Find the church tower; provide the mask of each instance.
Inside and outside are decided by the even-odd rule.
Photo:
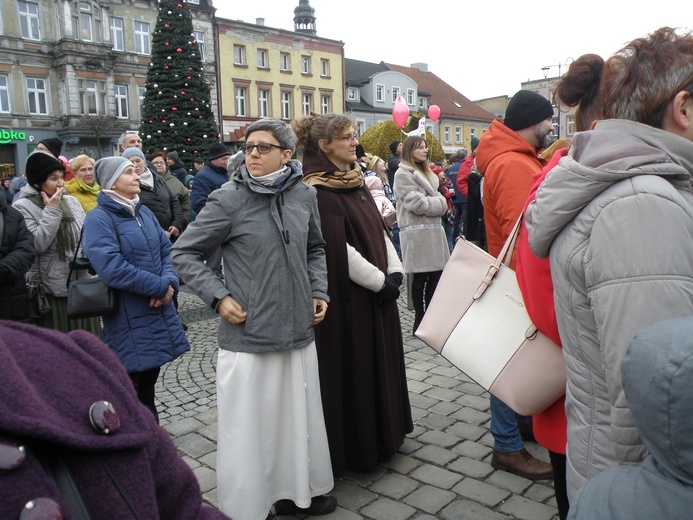
[[[309,4],[309,0],[299,0],[299,6],[294,9],[294,31],[297,32],[312,35],[317,35],[316,26],[316,19],[314,15],[315,10]]]

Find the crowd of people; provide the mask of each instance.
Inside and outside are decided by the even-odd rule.
[[[84,154],[65,160],[60,139],[45,139],[27,159],[23,180],[3,180],[4,197],[0,197],[0,320],[0,351],[3,393],[11,385],[37,389],[2,407],[0,448],[15,455],[10,469],[27,468],[9,477],[31,482],[54,479],[56,491],[40,507],[72,508],[78,502],[97,517],[105,506],[96,497],[103,482],[118,489],[124,506],[138,518],[185,511],[192,518],[259,520],[278,515],[326,515],[337,508],[337,499],[328,494],[346,470],[367,474],[398,451],[413,428],[397,299],[407,276],[416,332],[458,237],[466,237],[496,257],[517,221],[524,217],[511,267],[515,269],[527,310],[535,325],[563,349],[568,377],[565,397],[534,417],[521,417],[491,394],[492,467],[533,480],[553,479],[560,519],[682,518],[693,502],[693,485],[686,465],[690,355],[693,303],[693,34],[665,28],[631,42],[607,60],[591,53],[574,60],[549,99],[522,89],[511,98],[504,116],[443,163],[431,164],[425,135],[391,143],[387,161],[359,146],[356,122],[342,114],[311,114],[288,123],[269,118],[248,125],[242,150],[235,154],[217,142],[189,173],[175,151],[144,154],[137,133],[123,135],[120,156],[96,160]],[[158,423],[155,388],[161,367],[191,349],[175,298],[182,283],[219,314],[217,375],[218,431],[217,487],[221,512],[202,507],[198,485]],[[116,291],[117,307],[113,314],[81,320],[67,315],[69,281],[96,275]],[[573,142],[552,139],[554,106],[576,108]],[[82,389],[56,400],[49,385],[56,380],[55,368],[84,382]],[[24,499],[0,488],[1,512],[29,507],[33,485],[24,484]],[[523,445],[530,438],[549,450],[549,464],[531,455]],[[47,410],[41,417],[28,421],[19,411],[25,406]],[[122,443],[107,435],[121,429],[130,434]],[[125,484],[134,464],[147,469]],[[84,402],[90,414],[86,423],[77,411]],[[89,425],[107,441],[90,437]]]

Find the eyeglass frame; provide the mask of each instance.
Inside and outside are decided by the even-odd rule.
[[[257,144],[245,144],[241,147],[245,155],[251,155],[256,148],[260,155],[265,155],[271,153],[273,148],[277,148],[281,150],[289,150],[290,148],[270,143],[259,143]],[[260,147],[268,147],[270,148],[263,152]]]
[[[152,164],[156,166],[159,165],[167,166],[165,165],[167,165],[166,161],[160,160],[162,161],[158,161],[154,160],[156,161],[152,161]]]

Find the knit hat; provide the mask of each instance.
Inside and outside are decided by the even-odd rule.
[[[174,162],[179,160],[179,156],[177,152],[175,151],[171,151],[166,155],[167,159],[174,161]]]
[[[366,153],[365,155],[366,161],[366,165],[368,170],[374,171],[375,167],[380,160],[382,160],[378,156],[370,154],[371,153]]]
[[[218,158],[231,155],[231,152],[223,144],[219,142],[215,142],[209,149],[208,158],[210,160],[218,159]]]
[[[97,161],[94,166],[95,175],[98,183],[103,189],[110,190],[119,177],[127,167],[132,166],[132,164],[128,159],[121,156],[122,157],[109,157],[103,158]],[[124,151],[135,150],[141,151],[136,148],[129,148]]]
[[[60,156],[63,143],[62,139],[56,138],[47,138],[42,140],[37,144],[43,144],[50,152],[56,159]]]
[[[508,104],[504,120],[504,124],[509,128],[516,131],[529,127],[554,116],[554,110],[550,101],[536,92],[527,90],[519,90],[513,97]]]
[[[135,147],[125,149],[120,156],[128,160],[131,157],[135,156],[139,157],[143,160],[146,160],[144,154],[140,149]]]
[[[474,153],[480,142],[480,139],[475,136],[472,136],[471,141],[471,149],[472,153]]]
[[[393,141],[389,146],[390,149],[392,154],[394,155],[396,152],[399,145],[401,141]]]
[[[52,173],[58,170],[65,172],[65,167],[63,163],[48,153],[38,150],[29,155],[25,168],[25,172],[28,183],[33,186],[42,184],[48,177]]]

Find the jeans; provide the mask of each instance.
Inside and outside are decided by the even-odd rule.
[[[453,233],[454,231],[453,224],[445,215],[442,219],[442,222],[447,241],[448,247],[451,253],[453,249]]]
[[[466,219],[467,203],[459,203],[453,202],[454,212],[454,217],[452,231],[452,235],[453,243],[456,238],[460,235],[465,235],[466,232],[465,227],[466,223]]]
[[[525,417],[517,414],[503,402],[494,396],[490,394],[491,425],[490,430],[494,438],[494,450],[501,452],[513,452],[522,450],[524,446],[520,433],[517,426],[518,422],[523,423],[527,423],[531,422],[531,417]]]
[[[391,230],[392,234],[392,242],[399,257],[401,260],[401,250],[399,232],[399,228],[397,224],[398,223],[395,223]]]

